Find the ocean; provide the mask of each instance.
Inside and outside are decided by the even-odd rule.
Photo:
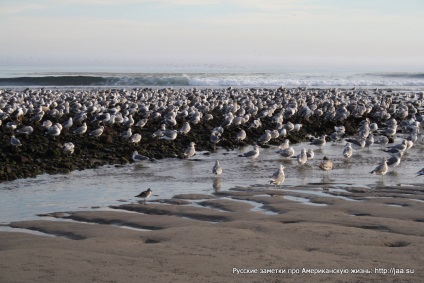
[[[147,67],[143,68],[107,67],[74,67],[70,68],[56,67],[43,68],[29,67],[11,68],[1,67],[0,72],[0,87],[118,87],[205,87],[209,88],[220,87],[259,87],[263,88],[284,87],[351,87],[408,89],[419,90],[424,87],[424,68],[307,68],[293,67],[271,68],[229,68],[181,67]]]

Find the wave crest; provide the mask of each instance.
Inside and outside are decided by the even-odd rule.
[[[244,87],[277,87],[281,86],[292,87],[306,86],[307,87],[335,87],[339,86],[346,87],[354,86],[377,87],[420,87],[424,86],[424,74],[416,74],[407,76],[398,74],[387,74],[383,76],[374,77],[370,75],[349,77],[345,78],[332,75],[315,76],[294,74],[218,74],[214,73],[208,74],[165,74],[116,74],[86,75],[32,76],[8,78],[0,78],[0,86],[12,86],[16,87],[39,86],[103,86],[108,87],[112,86],[123,87],[129,86],[138,87],[165,87],[176,86],[185,87],[189,86],[210,87],[225,87],[229,86]]]

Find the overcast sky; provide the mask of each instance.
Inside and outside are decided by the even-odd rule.
[[[342,67],[357,66],[372,67],[401,66],[424,67],[424,0],[225,0],[0,0],[0,65],[7,66],[129,66],[133,67],[162,65],[189,66],[203,65],[257,67],[302,66]]]

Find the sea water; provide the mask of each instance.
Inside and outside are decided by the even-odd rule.
[[[148,67],[132,68],[116,67],[112,68],[102,67],[75,67],[71,68],[57,67],[42,68],[28,67],[0,67],[0,87],[125,87],[230,87],[334,87],[395,88],[419,90],[424,87],[424,68],[300,68],[292,67],[270,68],[223,68],[191,67],[187,68],[169,67]]]

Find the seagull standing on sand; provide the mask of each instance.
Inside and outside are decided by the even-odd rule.
[[[217,160],[216,159],[215,164],[213,167],[213,174],[220,175],[222,172],[222,168],[220,164],[220,162],[221,161]]]
[[[283,183],[285,179],[284,168],[286,168],[282,165],[284,164],[280,164],[279,168],[272,176],[270,182],[270,184],[274,184],[276,186],[280,186],[281,189],[281,183]]]
[[[144,198],[144,205],[146,205],[146,199],[151,196],[152,190],[150,188],[147,190],[142,192],[138,195],[134,196],[137,197]]]
[[[184,155],[185,158],[189,158],[195,155],[196,151],[195,150],[195,144],[194,142],[190,142],[190,143],[189,147],[185,150]]]

